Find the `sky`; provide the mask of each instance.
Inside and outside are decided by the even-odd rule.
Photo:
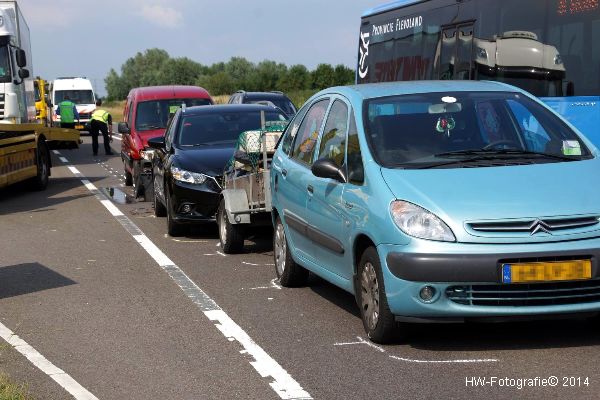
[[[289,65],[302,64],[313,70],[319,63],[342,64],[355,68],[360,17],[364,11],[389,0],[382,0],[151,0],[17,0],[31,31],[34,74],[50,80],[60,76],[85,76],[90,79],[100,94],[105,96],[104,79],[111,68],[120,73],[121,65],[130,57],[149,48],[162,48],[173,57],[186,57],[206,65],[228,60],[232,57],[241,56],[253,62],[269,59]]]

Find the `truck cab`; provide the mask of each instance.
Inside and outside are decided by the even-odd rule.
[[[29,28],[22,14],[18,5],[15,1],[0,1],[0,123],[20,123],[35,122],[36,115],[34,97],[34,82],[30,77],[33,73]]]

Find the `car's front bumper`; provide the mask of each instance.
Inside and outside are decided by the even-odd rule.
[[[536,244],[504,245],[443,243],[417,240],[406,246],[392,245],[378,245],[388,303],[392,313],[400,317],[432,319],[458,319],[531,316],[554,314],[600,312],[600,272],[598,263],[600,258],[600,238],[576,241]],[[503,284],[501,270],[504,263],[523,261],[549,261],[558,259],[590,259],[592,266],[592,279],[570,283],[559,282],[531,284]],[[435,296],[429,301],[422,300],[419,293],[426,285],[435,289]]]
[[[174,213],[174,220],[180,223],[198,223],[215,221],[215,215],[219,205],[221,189],[214,180],[207,180],[203,185],[194,185],[177,181],[173,182],[171,196]],[[191,207],[189,212],[183,211],[186,206]]]

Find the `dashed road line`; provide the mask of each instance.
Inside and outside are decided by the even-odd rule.
[[[215,301],[211,298],[171,260],[126,216],[101,192],[73,166],[67,164],[67,168],[80,179],[82,183],[107,209],[181,289],[184,293],[224,335],[229,342],[237,341],[243,348],[239,353],[249,355],[254,359],[250,361],[251,366],[264,378],[271,377],[269,384],[281,399],[296,400],[305,400],[312,399],[311,395],[301,387],[299,383],[292,378],[290,374],[271,357],[238,325],[220,307]],[[220,256],[227,256],[220,252],[216,251]],[[109,206],[106,202],[116,209],[118,213]]]
[[[47,375],[61,386],[77,400],[97,400],[99,399],[82,386],[64,371],[57,367],[31,346],[3,324],[0,322],[0,336],[11,346],[17,351],[28,359],[34,366]]]

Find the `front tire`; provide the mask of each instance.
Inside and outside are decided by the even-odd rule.
[[[225,207],[225,200],[221,198],[221,200],[217,214],[217,218],[221,248],[225,254],[232,254],[239,253],[243,250],[244,244],[244,237],[243,226],[236,224],[230,224]]]
[[[280,217],[277,217],[273,239],[274,259],[276,273],[281,285],[285,287],[300,287],[306,285],[309,275],[309,271],[299,265],[293,260],[289,247],[283,224]]]
[[[173,217],[174,211],[172,205],[172,201],[170,197],[170,193],[165,185],[165,194],[167,217],[167,226],[168,234],[173,237],[177,237],[183,234],[184,227],[180,224],[175,221]]]
[[[370,340],[376,343],[384,344],[389,342],[398,337],[399,332],[395,317],[391,312],[389,308],[381,268],[379,255],[374,247],[369,247],[363,252],[358,266],[357,283],[357,299],[364,328]]]
[[[133,184],[133,178],[130,172],[128,172],[125,168],[124,172],[125,180],[125,185],[128,186],[132,186]]]
[[[158,197],[156,188],[154,188],[153,203],[154,213],[155,217],[165,217],[167,214],[167,210],[165,206],[161,203],[159,198]]]
[[[44,139],[40,138],[37,146],[36,153],[37,175],[33,178],[32,182],[32,186],[34,190],[42,191],[46,189],[48,184],[50,173],[51,164],[50,163],[50,157],[49,150]]]

